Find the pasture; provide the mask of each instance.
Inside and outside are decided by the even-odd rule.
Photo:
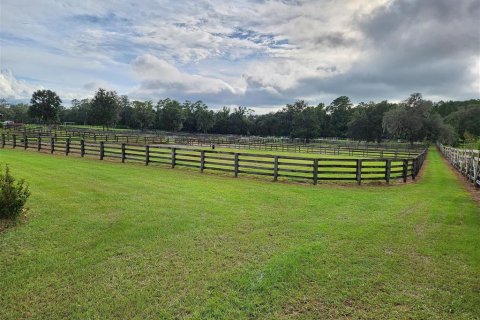
[[[33,318],[152,319],[190,318],[195,319],[315,319],[364,318],[476,319],[480,313],[480,210],[435,150],[430,151],[422,178],[406,185],[346,187],[332,185],[280,184],[250,179],[234,179],[220,175],[203,175],[198,171],[100,161],[87,158],[60,156],[21,150],[0,149],[0,163],[8,163],[14,175],[30,182],[32,195],[28,203],[27,221],[0,234],[0,307],[3,319]]]

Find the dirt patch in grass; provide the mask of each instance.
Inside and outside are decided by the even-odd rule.
[[[19,225],[22,225],[28,221],[28,217],[27,212],[28,214],[28,209],[24,209],[22,213],[20,215],[16,220],[8,219],[0,219],[0,233],[5,232],[9,229]]]

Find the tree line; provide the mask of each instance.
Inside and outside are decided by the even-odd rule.
[[[257,115],[250,109],[243,107],[230,108],[224,107],[219,110],[213,110],[201,101],[186,101],[182,103],[173,99],[162,99],[156,102],[131,100],[126,95],[120,96],[114,91],[99,89],[92,99],[73,100],[70,108],[63,107],[60,97],[52,90],[39,90],[33,93],[30,104],[9,105],[3,100],[0,104],[0,114],[4,120],[11,120],[27,123],[39,123],[48,124],[70,122],[77,124],[139,129],[146,130],[184,131],[195,133],[208,133],[275,136],[310,139],[320,137],[336,137],[379,142],[385,139],[402,139],[413,142],[427,140],[452,144],[459,140],[475,139],[480,136],[480,99],[461,101],[433,102],[422,98],[422,94],[414,93],[400,103],[392,103],[388,101],[361,103],[355,107],[347,96],[338,97],[328,105],[321,103],[315,106],[301,100],[288,104],[278,111]]]

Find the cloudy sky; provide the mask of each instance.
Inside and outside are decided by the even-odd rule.
[[[329,102],[339,95],[348,95],[354,102],[405,99],[411,92],[420,92],[431,100],[480,98],[480,1],[476,0],[285,0],[281,1],[163,0],[122,1],[117,0],[0,0],[0,97],[11,99],[28,99],[37,88],[54,89],[64,101],[91,96],[99,86],[138,99],[174,98],[181,100],[202,100],[212,106],[237,105],[252,107],[261,112],[275,108],[298,99],[304,99],[312,103]]]

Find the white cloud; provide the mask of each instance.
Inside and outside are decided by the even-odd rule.
[[[0,73],[0,97],[8,99],[25,99],[30,98],[33,92],[38,89],[43,88],[40,86],[34,86],[27,83],[26,81],[17,79],[10,70],[3,69]]]
[[[154,92],[184,92],[187,94],[217,94],[222,92],[226,92],[230,94],[234,94],[238,91],[230,85],[224,81],[219,79],[197,75],[193,75],[180,71],[173,65],[164,60],[158,58],[150,54],[146,54],[136,58],[133,62],[132,66],[137,76],[141,81],[141,85],[138,91],[143,93],[151,91]]]
[[[117,92],[152,99],[174,97],[178,99],[202,99],[217,106],[225,104],[238,104],[263,107],[283,104],[300,98],[328,97],[339,94],[349,95],[356,101],[379,97],[408,96],[410,90],[433,93],[429,80],[438,78],[438,65],[464,70],[466,61],[472,61],[471,50],[460,56],[455,53],[471,46],[450,44],[463,39],[478,46],[479,36],[474,31],[479,9],[474,0],[460,0],[454,4],[447,0],[373,0],[369,1],[347,0],[297,0],[293,1],[215,0],[147,0],[139,2],[128,0],[82,1],[70,0],[56,1],[3,0],[0,24],[0,62],[3,68],[10,68],[19,78],[36,79],[30,83],[22,82],[17,88],[41,85],[56,90],[62,97],[79,97],[93,94],[92,89],[99,84]],[[448,77],[448,71],[440,74],[453,85],[448,89],[443,86],[437,90],[447,97],[468,98],[473,91],[464,88],[478,87],[480,76],[476,68],[469,75],[469,82],[461,81],[460,75]],[[422,70],[418,81],[405,80],[407,73]],[[410,53],[397,48],[398,43],[409,45]],[[14,92],[10,85],[2,84],[2,92]]]

